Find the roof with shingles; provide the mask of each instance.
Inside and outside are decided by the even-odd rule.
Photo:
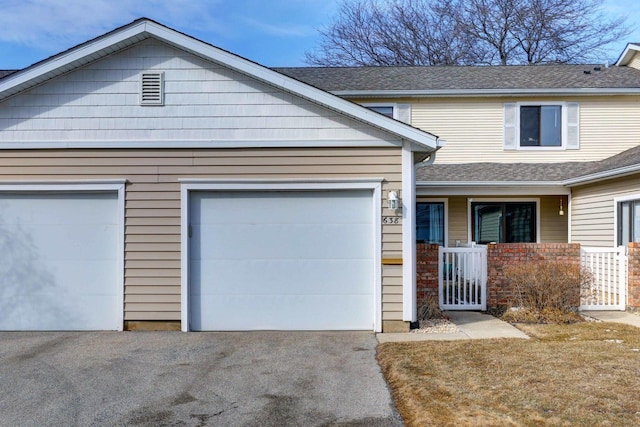
[[[19,70],[0,70],[0,79],[1,79],[9,75],[14,73],[15,72]]]
[[[640,165],[640,145],[600,161],[578,162],[544,163],[477,163],[455,164],[435,164],[420,168],[416,172],[416,181],[421,182],[458,183],[476,183],[480,185],[490,182],[503,183],[511,182],[516,183],[561,183],[562,181],[584,177],[599,173],[612,171],[630,166]]]
[[[555,64],[549,65],[504,66],[432,66],[410,67],[321,67],[273,68],[278,72],[325,90],[333,92],[346,91],[397,91],[468,90],[569,89],[640,88],[640,70],[629,67],[612,66],[606,67],[600,64]]]

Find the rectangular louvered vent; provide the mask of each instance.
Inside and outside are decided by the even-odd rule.
[[[163,105],[163,73],[143,73],[141,77],[140,105]]]

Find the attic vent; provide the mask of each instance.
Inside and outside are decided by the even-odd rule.
[[[163,105],[163,73],[142,73],[141,78],[140,101],[140,105]]]

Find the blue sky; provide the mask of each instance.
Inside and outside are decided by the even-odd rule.
[[[318,29],[331,22],[337,11],[340,0],[0,0],[0,69],[16,69],[24,67],[144,16],[267,66],[304,66],[304,52],[318,45]],[[636,27],[634,33],[610,47],[608,61],[616,60],[628,41],[640,42],[640,13],[637,8],[636,0],[604,0],[603,9],[612,13],[628,15],[628,24]]]

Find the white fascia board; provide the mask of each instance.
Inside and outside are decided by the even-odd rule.
[[[632,43],[628,43],[618,60],[615,64],[617,66],[626,66],[636,52],[640,51],[640,46]]]
[[[570,187],[591,183],[608,179],[621,177],[639,172],[640,172],[640,163],[628,166],[614,169],[573,178],[563,181],[563,185]]]
[[[31,67],[27,67],[24,71],[19,71],[5,78],[0,81],[0,99],[4,98],[3,94],[8,91],[11,95],[17,92],[10,89],[21,87],[23,85],[33,86],[68,71],[76,67],[67,68],[78,61],[84,61],[81,65],[95,60],[102,56],[107,56],[110,52],[100,55],[101,52],[121,43],[127,45],[132,44],[144,38],[144,22],[139,22],[114,33],[106,37],[101,37],[90,43],[60,54]]]
[[[420,181],[416,183],[417,194],[419,196],[495,196],[550,195],[569,195],[571,190],[563,185],[559,182],[550,182],[546,184],[537,182],[450,182]]]
[[[640,88],[545,88],[543,89],[460,89],[414,90],[400,90],[380,91],[376,90],[364,91],[332,91],[331,93],[340,97],[363,98],[397,98],[402,97],[407,98],[424,97],[461,97],[514,96],[529,96],[533,95],[540,96],[546,95],[561,96],[587,96],[610,95],[636,95],[640,94]]]

